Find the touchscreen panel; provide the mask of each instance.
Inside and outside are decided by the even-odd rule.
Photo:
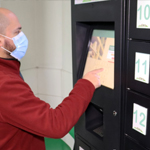
[[[89,45],[87,59],[86,57],[86,62],[83,75],[92,70],[100,68],[104,68],[104,71],[99,74],[100,75],[101,83],[102,85],[107,87],[111,89],[114,89],[114,68],[115,50],[115,45],[114,30],[104,30],[94,29],[92,35]]]

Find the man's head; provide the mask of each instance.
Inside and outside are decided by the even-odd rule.
[[[4,8],[0,8],[0,34],[3,34],[1,35],[0,35],[0,57],[5,58],[12,58],[8,52],[1,48],[1,47],[5,47],[4,48],[9,50],[10,52],[14,51],[16,47],[11,39],[7,38],[3,36],[2,35],[4,35],[8,37],[12,38],[19,34],[21,31],[21,26],[18,19],[14,13],[13,13],[9,10]]]
[[[4,34],[5,36],[5,31],[7,26],[8,26],[10,22],[8,18],[7,18],[5,14],[4,16],[4,14],[0,12],[0,34]]]

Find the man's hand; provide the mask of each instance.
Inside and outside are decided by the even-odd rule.
[[[98,74],[103,71],[103,68],[99,68],[101,69],[97,69],[89,72],[83,76],[83,79],[85,79],[89,81],[94,85],[95,89],[101,86],[100,77]]]

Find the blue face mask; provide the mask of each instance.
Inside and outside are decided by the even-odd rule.
[[[23,32],[21,31],[18,35],[12,38],[10,38],[4,35],[0,34],[1,35],[12,40],[13,40],[14,44],[15,44],[16,48],[13,52],[11,52],[3,47],[0,47],[10,53],[11,56],[19,60],[20,62],[21,59],[25,54],[27,50],[28,46],[28,40]]]

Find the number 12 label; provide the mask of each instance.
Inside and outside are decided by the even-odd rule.
[[[135,74],[134,78],[135,80],[143,82],[148,84],[149,82],[149,57],[150,55],[148,54],[136,52],[135,57]]]
[[[137,20],[136,27],[139,28],[145,28],[150,29],[150,0],[137,0]]]
[[[144,107],[134,103],[133,106],[133,117],[132,128],[137,131],[144,135],[146,135],[147,125],[147,108]]]

